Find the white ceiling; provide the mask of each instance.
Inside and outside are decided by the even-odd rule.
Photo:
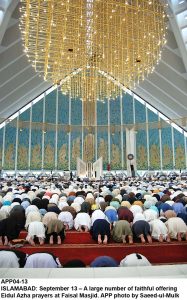
[[[155,69],[154,73],[144,80],[134,91],[136,93],[161,112],[171,119],[178,119],[187,117],[187,0],[168,0],[169,5],[168,10],[169,18],[167,44],[163,50],[162,54],[162,58],[159,64]],[[44,81],[38,76],[28,61],[23,50],[18,23],[19,25],[19,0],[0,0],[0,121],[4,120],[28,103],[52,85],[52,84]],[[183,122],[177,121],[185,129],[187,128],[183,118]]]

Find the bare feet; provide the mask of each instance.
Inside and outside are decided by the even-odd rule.
[[[104,237],[103,244],[107,244],[108,242],[108,238],[106,234]]]
[[[171,241],[169,234],[168,236],[167,234],[166,241],[170,243]]]
[[[4,245],[7,246],[8,244],[8,240],[7,236],[4,236]]]
[[[79,225],[78,231],[83,232],[82,227],[82,225]]]
[[[32,246],[35,246],[35,243],[33,239],[31,238],[30,237],[29,242]]]
[[[133,244],[133,237],[129,235],[128,237],[129,241],[129,244]]]
[[[89,231],[88,226],[84,226],[85,230],[85,232],[88,232]]]
[[[99,233],[98,238],[98,244],[102,244],[101,235]]]
[[[53,242],[53,235],[50,236],[49,244],[51,244],[52,246]]]
[[[122,242],[125,243],[126,243],[126,236],[124,235],[122,235]]]
[[[163,242],[163,235],[161,233],[159,237],[159,242]]]
[[[62,243],[61,238],[58,234],[57,239],[57,244],[60,245]]]
[[[65,226],[65,230],[69,230],[69,228],[68,224],[64,224]]]
[[[44,245],[44,239],[43,238],[39,238],[39,241],[40,245]]]
[[[181,242],[182,240],[181,233],[179,231],[177,234],[177,240]]]
[[[147,237],[148,243],[152,243],[152,238],[149,234]]]
[[[143,234],[142,234],[138,237],[141,239],[141,243],[145,243],[146,242]]]
[[[2,236],[0,238],[0,245],[3,245]]]

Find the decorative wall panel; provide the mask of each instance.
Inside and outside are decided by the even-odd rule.
[[[32,106],[32,121],[31,142],[31,169],[34,170],[40,170],[42,167],[42,135],[43,133],[41,125],[43,122],[43,99],[42,99],[36,103]],[[37,124],[37,123],[39,123],[38,127]]]
[[[17,123],[17,118],[13,120],[15,121],[9,122],[11,123],[6,124],[5,133],[5,149],[4,164],[3,169],[10,170],[14,170],[15,168],[16,149],[16,128],[15,124]]]
[[[122,107],[123,119],[124,124],[133,124],[133,97],[127,93],[123,93],[123,103]]]
[[[71,170],[75,170],[76,169],[77,161],[77,157],[82,157],[82,131],[81,127],[82,123],[82,101],[78,99],[73,100],[72,98],[71,103],[71,125],[77,125],[77,129],[75,131],[75,129],[71,131],[71,150],[70,157],[71,167],[70,165]]]
[[[148,124],[149,131],[148,129],[149,135],[149,146],[150,164],[150,170],[159,170],[160,168],[160,153],[159,134],[159,129],[157,128],[152,128],[152,125],[155,124],[157,125],[158,123],[158,115],[148,109],[148,120],[149,126]]]
[[[184,134],[175,129],[171,130],[171,124],[162,122],[162,126],[160,126],[157,113],[147,108],[147,119],[146,116],[146,106],[131,95],[123,93],[122,98],[118,97],[116,100],[97,102],[96,117],[97,115],[97,128],[92,127],[86,128],[83,133],[82,124],[83,119],[82,112],[82,101],[70,99],[70,97],[62,94],[60,90],[56,89],[34,104],[30,108],[19,114],[18,118],[6,123],[5,128],[0,129],[0,169],[7,170],[41,170],[42,168],[46,170],[75,170],[77,157],[81,158],[85,151],[85,145],[94,145],[94,151],[90,151],[86,150],[90,156],[88,160],[93,162],[102,156],[104,171],[110,162],[111,170],[117,170],[126,169],[126,160],[127,156],[126,149],[126,128],[136,127],[136,161],[138,170],[148,170],[148,161],[150,170],[157,170],[161,168],[161,161],[160,152],[162,153],[162,162],[163,170],[180,169],[185,169],[186,160],[185,153]],[[2,153],[3,149],[3,139],[5,129],[5,136],[4,153]],[[2,156],[4,163],[2,166]]]
[[[161,132],[162,142],[162,153],[163,169],[168,170],[169,168],[169,170],[173,169],[173,162],[172,145],[172,140],[171,127],[169,125],[165,125],[167,126],[166,128],[162,128]]]
[[[137,169],[142,170],[147,170],[148,166],[147,155],[147,144],[146,125],[146,109],[145,105],[141,103],[137,100],[135,100],[135,119],[136,125],[140,124],[143,128],[141,129],[137,129],[136,140],[136,157]],[[143,127],[142,125],[143,123]]]
[[[174,141],[175,159],[175,168],[178,169],[185,169],[185,151],[184,138],[183,134],[182,134],[174,128]]]
[[[103,158],[103,168],[106,169],[107,169],[107,164],[109,163],[108,156],[108,126],[107,128],[108,122],[108,103],[107,101],[103,102],[98,101],[97,104],[97,125],[106,125],[105,129],[99,126],[98,127],[97,132],[97,136],[98,154],[98,158],[101,157]]]
[[[58,130],[58,138],[57,165],[57,169],[60,170],[68,170],[68,146],[70,130],[69,130],[67,126],[67,130],[63,129],[63,127],[59,125],[64,124],[68,125],[69,123],[69,97],[65,95],[62,94],[60,90],[59,89],[58,96],[58,125],[59,123]]]
[[[22,120],[24,125],[24,122],[27,122],[28,125],[26,126],[22,126],[20,125],[18,131],[18,143],[17,162],[17,169],[20,170],[28,170],[29,168],[29,138],[30,130],[29,126],[30,126],[29,122],[30,118],[30,108],[19,115],[19,121],[21,124]]]
[[[55,152],[56,142],[55,144],[56,138],[56,111],[57,91],[55,90],[49,94],[45,97],[45,121],[48,125],[46,129],[45,128],[44,141],[44,169],[48,170],[52,170],[55,169]]]

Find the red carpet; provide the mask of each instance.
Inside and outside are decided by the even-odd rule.
[[[187,263],[187,241],[178,242],[174,241],[170,243],[162,243],[154,242],[151,244],[147,244],[135,243],[131,245],[127,244],[115,243],[110,243],[107,245],[99,245],[91,239],[90,233],[81,233],[73,231],[68,231],[70,232],[66,232],[66,238],[62,245],[49,245],[39,246],[33,247],[27,244],[23,247],[18,249],[24,252],[29,254],[37,252],[43,252],[48,251],[59,257],[62,264],[72,259],[81,259],[89,266],[90,262],[98,256],[105,255],[111,256],[117,260],[118,262],[122,259],[127,255],[131,253],[139,253],[147,257],[151,263],[155,264],[168,263]],[[20,233],[20,238],[25,238],[25,232]],[[6,248],[5,246],[0,248]]]
[[[66,236],[64,241],[63,244],[96,244],[96,243],[92,238],[89,232],[80,232],[72,230],[73,231],[66,231]],[[26,238],[27,233],[26,231],[22,231],[19,236],[19,238],[24,239]]]

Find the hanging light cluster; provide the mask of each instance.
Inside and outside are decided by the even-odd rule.
[[[166,42],[166,16],[164,10],[164,4],[158,0],[40,0],[22,0],[20,27],[24,43],[25,51],[37,72],[47,80],[51,81],[55,84],[61,84],[63,93],[70,93],[71,97],[76,98],[80,98],[84,101],[93,101],[114,98],[119,94],[119,84],[132,89],[137,83],[154,70],[155,66],[161,58],[161,51],[163,46]]]

